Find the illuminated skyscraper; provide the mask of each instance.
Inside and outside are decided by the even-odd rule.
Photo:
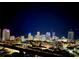
[[[74,39],[74,32],[73,31],[69,31],[68,34],[68,39]]]
[[[2,36],[2,40],[9,40],[10,38],[10,30],[8,29],[3,29]]]
[[[23,36],[21,36],[21,41],[24,42],[25,41],[25,37]]]
[[[40,32],[36,32],[38,33],[35,35],[40,36]]]
[[[52,32],[52,39],[55,39],[55,32]]]
[[[46,37],[51,37],[51,33],[50,32],[46,32]]]
[[[46,40],[46,35],[41,35],[41,40],[44,41]]]
[[[31,33],[29,33],[28,36],[28,40],[33,40],[33,37]]]
[[[1,39],[1,28],[0,30],[0,41]]]
[[[51,33],[50,32],[46,32],[46,40],[50,40],[51,36]]]
[[[36,32],[38,33],[36,34],[34,40],[41,40],[41,37],[40,32]]]

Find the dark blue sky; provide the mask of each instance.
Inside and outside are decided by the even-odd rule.
[[[2,30],[4,28],[9,28],[11,31],[12,36],[13,34],[18,36],[19,35],[25,35],[30,32],[32,32],[34,35],[37,31],[41,31],[39,32],[43,33],[50,31],[48,32],[54,32],[52,31],[57,32],[55,33],[59,36],[63,36],[63,35],[67,36],[67,32],[71,29],[75,32],[76,37],[78,37],[79,33],[79,20],[78,22],[79,18],[79,11],[78,6],[79,8],[79,3],[0,3],[1,15],[1,22],[2,20],[1,25]]]

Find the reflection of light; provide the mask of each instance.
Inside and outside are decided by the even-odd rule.
[[[53,46],[51,45],[45,44],[44,47],[46,47],[48,49]]]
[[[0,49],[2,49],[4,48],[0,46]]]
[[[9,30],[6,30],[6,32],[9,32]]]
[[[68,50],[70,54],[71,52],[73,55],[73,50]]]
[[[44,50],[44,49],[48,49],[46,48],[40,48]]]
[[[10,53],[8,54],[11,54],[15,52],[20,52],[17,50],[12,49],[8,48],[5,48],[6,51]]]
[[[69,45],[67,44],[63,44],[63,48],[67,49],[65,48]]]

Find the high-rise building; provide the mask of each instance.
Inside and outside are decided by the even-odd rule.
[[[28,40],[33,40],[33,37],[31,33],[29,33],[28,36]]]
[[[44,41],[46,40],[46,35],[41,35],[41,40]]]
[[[15,36],[10,36],[10,40],[15,40]]]
[[[50,32],[46,32],[46,37],[51,37],[51,33]]]
[[[55,39],[55,32],[52,32],[52,39]]]
[[[71,39],[69,40],[74,39],[74,32],[73,31],[69,31],[68,34],[68,39]]]
[[[24,42],[25,41],[25,37],[23,36],[21,36],[21,41]]]
[[[46,40],[50,40],[51,36],[51,33],[50,32],[46,32]]]
[[[0,41],[1,39],[1,28],[0,30]]]
[[[37,32],[37,33],[34,38],[34,40],[41,40],[41,37],[40,32]]]
[[[9,40],[10,38],[10,30],[8,29],[3,29],[2,36],[2,40]]]
[[[40,32],[37,32],[37,35],[40,35]]]

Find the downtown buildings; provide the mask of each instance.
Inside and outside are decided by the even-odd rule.
[[[43,46],[47,48],[53,47],[52,46],[56,48],[57,47],[61,46],[62,45],[62,46],[65,50],[69,45],[72,45],[74,43],[74,39],[73,38],[74,38],[74,32],[73,33],[69,31],[68,33],[68,38],[65,38],[64,36],[60,38],[60,37],[56,36],[55,32],[52,32],[52,34],[50,32],[46,32],[45,34],[40,33],[39,31],[36,33],[36,35],[33,36],[31,33],[28,33],[27,37],[25,38],[25,36],[22,35],[22,36],[18,36],[19,37],[11,36],[10,31],[9,29],[4,29],[2,30],[2,38],[1,40],[4,44],[13,45],[13,44],[25,44],[25,45],[29,45],[29,46]],[[68,39],[69,38],[69,39]]]
[[[22,48],[24,49],[28,47],[39,47],[39,49],[45,50],[44,49],[50,49],[51,47],[53,49],[55,48],[56,49],[60,48],[61,50],[68,50],[68,48],[67,47],[74,47],[75,43],[74,44],[70,42],[67,42],[68,40],[74,40],[73,38],[74,38],[74,32],[73,31],[71,32],[70,31],[68,32],[69,35],[68,35],[68,38],[65,38],[64,36],[60,38],[58,36],[56,36],[55,32],[52,32],[52,34],[50,32],[46,32],[45,34],[42,34],[40,32],[37,32],[36,35],[34,36],[31,33],[28,33],[27,38],[25,38],[25,36],[22,35],[23,36],[15,37],[15,36],[11,36],[10,31],[9,29],[3,29],[3,31],[2,31],[2,41],[5,41],[5,42],[3,42],[4,44],[6,43],[6,45],[15,45],[16,47]],[[22,46],[16,46],[18,44]],[[69,50],[70,53],[72,52]],[[25,42],[28,41],[28,42]],[[70,38],[68,39],[68,38]],[[31,42],[29,43],[29,42]],[[73,33],[72,32],[73,32]]]
[[[32,35],[32,33],[28,33],[27,38],[25,38],[25,36],[22,35],[22,36],[19,36],[21,38],[21,40],[23,42],[27,40],[41,40],[41,41],[53,41],[53,40],[59,40],[62,41],[62,40],[65,41],[65,39],[68,39],[68,40],[74,40],[74,32],[73,31],[70,31],[68,32],[68,38],[62,37],[61,38],[57,36],[56,36],[55,32],[53,32],[51,33],[51,32],[46,32],[45,34],[41,34],[40,31],[37,32],[35,36]],[[10,29],[3,29],[1,33],[1,29],[0,29],[0,40],[5,41],[5,40],[15,40],[17,38],[13,35],[12,37],[10,33]],[[2,34],[1,34],[2,33]]]

